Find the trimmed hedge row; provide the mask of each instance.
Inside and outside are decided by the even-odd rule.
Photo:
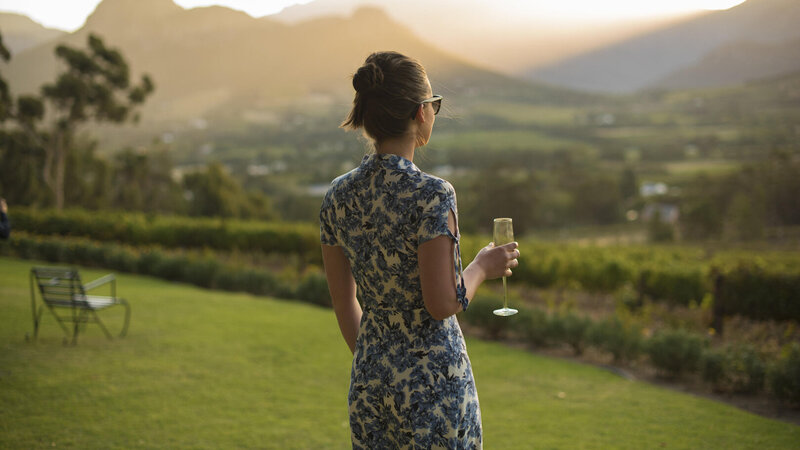
[[[611,293],[627,287],[633,288],[640,296],[683,306],[700,303],[707,294],[716,295],[715,301],[723,303],[722,311],[727,315],[740,315],[759,320],[800,320],[800,255],[787,252],[764,253],[723,252],[713,257],[707,257],[700,250],[688,248],[630,247],[583,247],[576,245],[523,242],[519,267],[514,270],[514,282],[527,284],[542,288],[562,287],[575,288],[591,292]],[[722,274],[721,290],[715,293],[715,274]],[[477,247],[474,239],[467,238],[471,251]]]
[[[727,251],[711,257],[702,249],[687,247],[630,246],[622,247],[602,247],[528,241],[522,243],[520,266],[515,270],[514,281],[542,288],[561,287],[577,288],[590,292],[610,293],[631,286],[640,296],[684,306],[697,303],[714,290],[713,272],[723,274],[723,288],[716,300],[724,303],[724,315],[738,314],[757,319],[800,320],[800,255],[788,252],[761,252]],[[166,248],[208,248],[225,251],[242,251],[298,255],[304,262],[321,264],[318,230],[315,225],[145,215],[137,213],[93,212],[78,210],[59,212],[48,210],[40,211],[20,208],[13,211],[14,229],[42,235],[85,237],[104,242],[116,242],[133,246],[156,245]],[[462,252],[466,265],[480,247],[488,243],[472,236],[462,238]]]
[[[171,252],[155,247],[139,249],[117,244],[96,242],[81,238],[43,237],[32,236],[22,233],[15,233],[14,238],[0,247],[0,255],[42,260],[50,262],[98,267],[124,272],[148,275],[173,281],[189,283],[206,288],[247,292],[252,294],[300,300],[324,306],[330,306],[330,298],[324,274],[318,269],[306,270],[303,274],[289,273],[285,270],[279,274],[238,264],[224,263],[209,254],[198,254]]]
[[[718,296],[722,299],[721,312],[726,315],[738,314],[755,319],[800,320],[800,277],[796,271],[784,269],[767,268],[751,262],[744,262],[721,274],[722,279]]]
[[[20,208],[13,211],[13,229],[40,235],[82,237],[105,242],[116,242],[133,246],[156,245],[167,248],[207,248],[226,251],[238,250],[301,255],[308,262],[321,263],[318,227],[308,224],[230,220],[152,215],[106,211],[71,210],[62,212],[51,210],[36,210]]]

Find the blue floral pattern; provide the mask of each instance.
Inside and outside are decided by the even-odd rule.
[[[462,274],[458,238],[447,227],[448,216],[451,211],[457,217],[455,190],[447,181],[422,172],[410,161],[396,155],[373,154],[365,156],[359,167],[334,180],[323,201],[320,214],[322,244],[341,246],[351,266],[363,312],[355,348],[348,397],[352,444],[355,449],[417,448],[473,449],[482,447],[482,430],[479,404],[471,367],[462,333],[455,316],[440,321],[433,318],[425,309],[420,286],[417,247],[423,243],[443,234],[455,240],[454,271],[459,300],[465,308],[467,304]]]

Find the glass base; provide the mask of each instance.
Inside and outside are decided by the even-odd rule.
[[[509,316],[514,315],[518,313],[518,310],[510,308],[505,307],[505,308],[498,309],[493,311],[493,315],[494,314],[498,316]]]

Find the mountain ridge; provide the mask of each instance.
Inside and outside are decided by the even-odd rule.
[[[381,50],[397,50],[421,60],[428,70],[434,86],[447,86],[456,91],[466,86],[489,90],[516,87],[539,95],[545,88],[476,67],[425,42],[377,8],[361,8],[349,17],[327,17],[292,25],[283,24],[273,20],[252,18],[244,13],[221,7],[183,9],[170,0],[104,0],[87,20],[84,27],[53,42],[15,55],[5,72],[14,92],[36,92],[43,83],[52,81],[58,72],[52,49],[59,43],[85,48],[88,33],[99,33],[110,46],[120,49],[130,63],[133,75],[145,71],[155,80],[156,92],[145,106],[144,120],[185,120],[210,113],[232,103],[247,105],[270,105],[286,103],[301,97],[323,93],[348,102],[353,93],[349,78],[370,52]]]
[[[588,91],[612,92],[623,93],[656,86],[671,74],[699,63],[703,57],[719,47],[738,41],[748,41],[778,43],[800,36],[800,3],[789,0],[750,0],[728,10],[709,13],[680,24],[645,34],[625,41],[574,57],[548,67],[530,70],[524,73],[530,79]]]
[[[0,13],[0,33],[2,33],[3,41],[6,46],[12,54],[16,54],[63,35],[62,31],[45,27],[32,19],[24,15],[13,13]]]

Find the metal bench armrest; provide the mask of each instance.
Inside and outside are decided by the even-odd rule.
[[[104,276],[95,280],[84,285],[84,290],[87,291],[91,290],[102,285],[110,282],[115,281],[115,274],[110,274],[105,276]]]

